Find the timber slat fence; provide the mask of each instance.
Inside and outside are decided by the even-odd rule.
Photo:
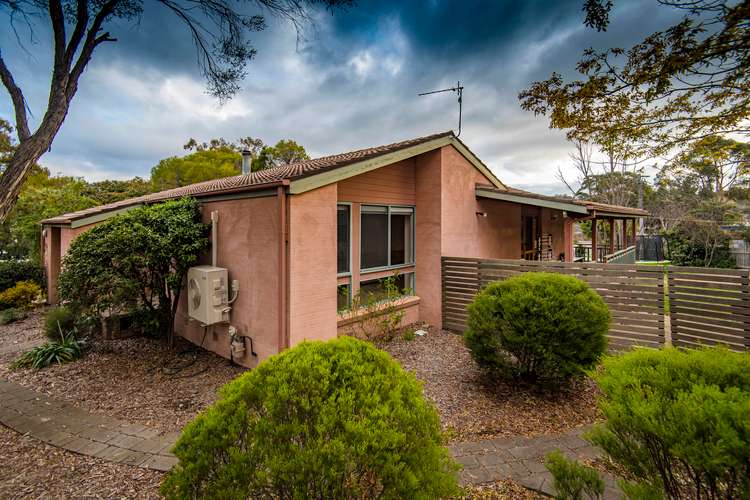
[[[521,273],[533,271],[552,272],[573,275],[587,282],[608,304],[612,317],[609,338],[610,348],[621,349],[636,345],[659,347],[665,344],[665,313],[666,283],[669,284],[669,313],[671,321],[671,338],[674,345],[685,346],[721,343],[738,350],[746,350],[750,344],[750,296],[747,271],[733,270],[591,263],[573,263],[443,257],[442,264],[443,324],[446,329],[461,332],[465,330],[468,317],[467,308],[477,292],[489,283]]]

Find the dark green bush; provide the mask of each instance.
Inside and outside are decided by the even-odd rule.
[[[43,267],[41,265],[30,260],[0,260],[0,291],[3,291],[14,286],[18,281],[32,281],[44,289],[46,286]]]
[[[197,200],[187,198],[138,208],[116,216],[80,235],[73,241],[64,259],[58,285],[61,297],[78,317],[97,317],[106,312],[111,314],[136,313],[141,325],[148,325],[154,335],[172,336],[174,319],[185,276],[189,267],[196,264],[200,251],[208,245],[207,225],[202,223]]]
[[[221,389],[220,400],[188,425],[173,450],[180,462],[162,484],[162,493],[168,498],[393,498],[426,499],[448,497],[457,493],[456,468],[443,444],[437,412],[423,397],[421,385],[412,374],[406,372],[386,353],[365,342],[347,336],[327,342],[306,342],[270,358]]]
[[[43,329],[45,336],[52,341],[60,340],[61,332],[66,335],[74,332],[75,328],[75,318],[70,309],[64,306],[60,306],[49,310],[46,314]]]
[[[557,493],[555,498],[559,500],[578,500],[589,499],[594,500],[602,498],[606,486],[600,475],[595,469],[585,466],[574,460],[567,459],[558,449],[547,455],[546,467],[553,476],[553,485]]]
[[[571,276],[549,273],[527,273],[491,284],[478,294],[469,308],[468,328],[465,334],[465,342],[476,362],[490,372],[516,378],[529,383],[557,385],[579,375],[596,364],[606,348],[606,336],[610,320],[609,310],[603,300],[583,282]]]
[[[62,364],[79,359],[85,352],[87,347],[87,343],[85,339],[76,339],[73,334],[62,335],[57,341],[49,341],[42,345],[34,348],[24,354],[11,364],[12,369],[31,367],[37,369],[44,368],[52,364]]]
[[[697,350],[666,349],[661,351],[642,349],[605,360],[602,368],[594,377],[602,392],[600,407],[606,421],[592,430],[586,437],[640,481],[624,486],[629,491],[663,491],[668,498],[750,498],[750,354],[737,353],[721,348],[705,348]]]

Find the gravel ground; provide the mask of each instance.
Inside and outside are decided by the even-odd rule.
[[[594,422],[599,414],[596,408],[596,386],[587,378],[558,394],[546,395],[503,382],[491,382],[483,377],[464,345],[461,336],[447,332],[430,330],[426,336],[407,341],[400,337],[380,345],[402,364],[404,368],[415,373],[418,378],[423,381],[426,396],[434,401],[440,414],[443,427],[448,433],[452,442],[477,440],[520,435],[531,436],[546,434],[559,434],[580,426]]]
[[[499,482],[490,483],[479,486],[465,487],[463,495],[459,498],[467,500],[536,500],[547,499],[548,497],[528,489],[512,481],[497,481]]]
[[[17,433],[0,425],[0,462],[2,469],[0,476],[0,498],[7,499],[52,498],[132,498],[145,499],[158,498],[158,487],[163,477],[162,473],[113,463],[91,457],[86,457],[51,446],[29,437]]]
[[[45,308],[41,308],[34,311],[30,311],[25,319],[21,320],[5,325],[0,326],[0,364],[8,357],[13,357],[18,350],[27,349],[29,345],[43,341],[44,337],[40,330],[44,318]]]
[[[0,353],[0,376],[92,412],[147,426],[165,432],[178,431],[202,410],[215,401],[217,389],[243,372],[243,368],[230,365],[229,361],[205,350],[194,348],[186,342],[178,341],[176,349],[170,350],[162,341],[141,337],[113,341],[95,341],[91,350],[81,360],[63,365],[57,365],[41,370],[9,370],[8,366],[20,353]],[[0,336],[7,343],[11,337],[33,338],[33,331],[38,338],[43,338],[38,328],[40,317],[36,314],[20,322],[0,327]],[[167,369],[182,366],[181,371],[168,375]]]

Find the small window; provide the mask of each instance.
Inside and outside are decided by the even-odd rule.
[[[337,270],[338,274],[344,274],[350,272],[350,244],[351,240],[350,221],[350,206],[346,205],[338,205],[337,214]]]
[[[363,281],[360,284],[360,292],[361,299],[364,304],[383,300],[392,299],[400,296],[413,295],[413,289],[414,273],[406,273],[404,274],[399,274],[385,278]]]
[[[361,218],[361,267],[364,269],[384,267],[388,266],[388,216],[387,207],[383,207],[363,206]]]
[[[361,269],[385,268],[413,263],[414,259],[413,240],[414,229],[413,224],[414,208],[408,207],[362,206],[361,223]]]

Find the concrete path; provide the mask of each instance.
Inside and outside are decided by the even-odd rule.
[[[0,379],[0,423],[22,434],[26,434],[52,445],[78,453],[101,458],[109,461],[163,471],[168,471],[177,463],[177,459],[169,451],[180,434],[174,433],[163,434],[140,425],[123,422],[110,417],[95,415],[40,393],[25,388],[15,383]]]
[[[114,462],[168,472],[178,460],[169,451],[179,437],[178,433],[161,434],[155,430],[103,416],[95,415],[74,406],[0,378],[0,423],[20,433],[26,434],[52,445],[81,454],[97,457]],[[555,448],[572,458],[595,458],[598,451],[580,437],[585,428],[559,436],[544,436],[533,438],[517,437],[458,443],[450,446],[451,455],[464,466],[460,477],[462,484],[479,484],[508,479],[512,479],[529,488],[550,495],[554,494],[551,475],[543,465],[546,455]],[[605,476],[607,487],[605,499],[620,498],[613,476]]]
[[[594,459],[601,452],[580,437],[588,428],[581,428],[562,435],[552,436],[499,438],[474,442],[458,443],[450,446],[451,455],[464,466],[460,477],[462,484],[479,484],[506,479],[511,479],[529,488],[548,495],[554,495],[552,476],[544,465],[547,454],[558,448],[568,458],[581,459]],[[604,499],[618,499],[622,496],[616,485],[616,479],[607,473],[604,477],[606,487]]]

